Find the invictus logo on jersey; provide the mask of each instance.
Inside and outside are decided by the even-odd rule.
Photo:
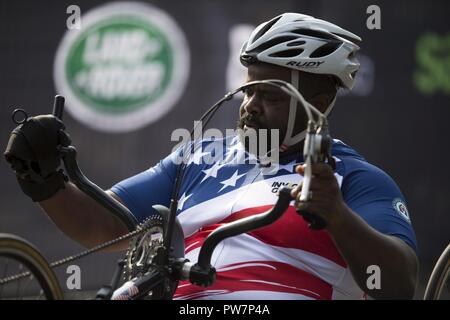
[[[295,66],[301,68],[316,68],[318,67],[326,61],[308,62],[302,62],[294,61],[290,61],[285,64],[288,66]]]
[[[298,186],[298,184],[294,184],[289,182],[278,182],[276,181],[272,183],[271,188],[272,186],[271,192],[273,193],[277,193],[281,188],[285,186],[293,188],[297,186]]]

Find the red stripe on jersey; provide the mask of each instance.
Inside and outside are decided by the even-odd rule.
[[[190,284],[188,281],[182,281],[173,298],[198,298],[204,296],[209,296],[208,292],[201,293],[206,290],[216,290],[224,293],[228,293],[251,290],[277,292],[299,294],[315,299],[331,299],[332,295],[332,287],[328,283],[309,273],[287,264],[278,262],[256,261],[250,261],[226,266],[226,268],[234,267],[234,269],[222,271],[219,270],[215,283],[206,289],[202,287]],[[270,299],[270,295],[266,298]],[[220,268],[225,270],[225,267]]]
[[[207,236],[216,229],[222,225],[223,224],[214,224],[203,228],[192,235],[186,238],[185,239],[185,254],[199,247],[201,247]]]
[[[289,248],[299,249],[313,253],[323,257],[345,268],[347,265],[334,244],[328,231],[324,230],[314,230],[310,229],[304,219],[298,214],[293,206],[289,207],[282,217],[272,224],[263,228],[248,233],[261,241],[274,246]],[[226,223],[241,219],[246,217],[264,212],[272,208],[272,205],[249,208],[234,213],[219,223],[221,224]]]

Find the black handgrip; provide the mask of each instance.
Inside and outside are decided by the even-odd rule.
[[[324,219],[317,215],[302,209],[298,209],[296,210],[309,224],[309,228],[315,230],[320,230],[325,228],[327,224],[326,223]]]
[[[53,111],[52,114],[57,118],[62,121],[62,119],[64,108],[65,99],[64,97],[60,95],[56,95],[54,99]]]

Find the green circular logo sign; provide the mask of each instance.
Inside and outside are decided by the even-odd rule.
[[[92,128],[112,132],[123,132],[137,129],[157,120],[171,109],[183,92],[189,74],[189,50],[183,34],[174,21],[168,14],[147,4],[132,2],[119,2],[102,6],[81,15],[81,30],[68,30],[57,51],[54,69],[55,84],[58,92],[66,97],[67,107],[72,116]]]

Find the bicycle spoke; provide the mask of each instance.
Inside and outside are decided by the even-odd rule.
[[[43,293],[43,289],[40,289],[40,291],[39,295],[36,300],[40,300],[43,296],[44,292]]]
[[[444,281],[444,287],[447,291],[448,294],[450,294],[450,273]],[[444,289],[443,290],[444,292]]]
[[[2,270],[0,270],[0,298],[19,300],[38,299],[58,299],[62,298],[62,293],[56,276],[48,263],[36,248],[25,240],[15,235],[0,233],[0,261]]]
[[[2,279],[6,277],[9,264],[9,259],[5,259],[6,261],[5,269],[3,273]],[[1,283],[0,292],[0,299],[3,295],[3,289],[5,284]]]
[[[16,292],[16,297],[19,297],[20,289],[21,280],[18,281],[18,286]],[[21,264],[19,264],[19,271],[22,271],[23,267],[23,265]]]
[[[35,277],[31,274],[28,279],[28,280],[25,284],[25,285],[22,290],[23,294],[22,295],[22,300],[23,298],[23,297],[26,293],[26,289],[27,289],[29,285],[32,281],[34,278]]]

